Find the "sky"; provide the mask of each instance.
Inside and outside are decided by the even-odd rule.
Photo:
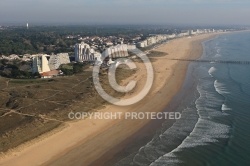
[[[0,0],[0,24],[7,23],[20,24],[28,22],[31,24],[109,24],[157,24],[166,25],[170,24],[191,25],[250,25],[250,0]]]

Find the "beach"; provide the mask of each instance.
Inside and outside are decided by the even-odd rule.
[[[45,165],[61,166],[65,165],[83,166],[87,166],[92,164],[100,158],[105,158],[107,161],[112,160],[112,156],[116,154],[123,147],[116,147],[119,145],[130,137],[135,134],[144,126],[150,122],[148,119],[142,120],[114,119],[110,120],[100,119],[86,119],[68,123],[64,128],[57,132],[26,146],[24,145],[5,156],[0,159],[0,165],[3,166],[28,165],[32,166],[39,165]],[[202,46],[202,42],[216,36],[216,34],[207,34],[205,35],[195,36],[191,38],[181,38],[172,40],[156,49],[158,51],[166,53],[166,56],[152,57],[152,63],[154,70],[155,77],[153,86],[149,94],[140,102],[130,106],[122,107],[112,105],[108,105],[104,108],[97,111],[102,112],[120,112],[124,113],[129,112],[160,112],[164,110],[181,87],[185,78],[187,69],[189,62],[172,60],[170,59],[196,59],[200,57],[203,51]],[[133,76],[124,80],[122,84],[127,84],[130,80],[134,80],[138,81],[136,88],[133,92],[126,95],[125,98],[129,98],[142,90],[147,73],[142,63],[136,63],[138,70]],[[95,163],[96,166],[101,166],[104,161]]]

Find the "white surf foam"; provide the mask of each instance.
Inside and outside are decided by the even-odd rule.
[[[224,100],[218,98],[215,91],[213,92],[209,91],[208,87],[212,88],[213,84],[212,82],[208,83],[208,81],[204,81],[199,86],[198,84],[197,89],[200,94],[200,98],[195,101],[196,105],[199,116],[200,117],[193,130],[187,138],[175,149],[169,153],[166,154],[159,158],[149,166],[158,166],[171,164],[177,164],[181,162],[178,158],[178,152],[183,151],[184,149],[207,145],[210,143],[218,142],[218,139],[223,138],[228,138],[229,134],[230,127],[229,126],[212,121],[210,117],[218,117],[228,115],[221,112],[212,107],[216,107],[221,106],[224,102]],[[224,85],[216,81],[217,90],[223,91],[224,94],[225,89]],[[210,72],[215,69],[211,68]]]
[[[223,104],[221,109],[223,110],[221,111],[229,111],[233,109],[229,107],[225,104]]]
[[[217,80],[215,80],[214,85],[215,88],[218,93],[222,95],[225,94],[230,94],[230,93],[227,89],[225,85],[226,84],[221,83]]]
[[[213,76],[212,74],[218,70],[214,67],[211,67],[208,72],[210,76],[214,77]]]

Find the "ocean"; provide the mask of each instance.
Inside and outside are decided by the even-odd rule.
[[[182,118],[178,120],[169,128],[166,121],[162,123],[161,127],[150,141],[139,149],[138,151],[119,161],[116,166],[163,166],[167,165],[186,166],[250,166],[250,65],[245,64],[223,63],[210,63],[192,62],[189,66],[185,82],[181,90],[189,92],[182,97],[179,105],[175,111],[182,112]],[[204,52],[200,60],[248,61],[250,61],[250,32],[233,33],[221,35],[216,38],[203,43]]]

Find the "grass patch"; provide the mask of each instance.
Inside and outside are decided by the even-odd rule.
[[[99,108],[108,103],[101,98],[95,89],[92,78],[92,71],[84,71],[86,72],[79,73],[72,76],[64,77],[59,77],[51,79],[34,79],[30,80],[26,79],[22,80],[11,80],[8,87],[6,87],[6,83],[0,84],[1,95],[0,110],[5,110],[0,112],[0,152],[4,152],[11,148],[13,148],[27,141],[35,138],[57,127],[62,123],[58,121],[69,122],[68,115],[69,111],[80,112],[85,112],[94,111]],[[102,70],[100,74],[100,81],[105,91],[109,94],[115,97],[121,97],[126,94],[115,92],[110,86],[108,82],[108,77],[107,70]],[[122,66],[117,69],[117,82],[120,83],[123,79],[128,77],[135,73],[135,70],[130,70],[126,67]],[[9,79],[1,78],[1,83],[6,81]],[[53,120],[45,120],[47,119],[55,119]],[[11,112],[8,110],[14,110]]]

